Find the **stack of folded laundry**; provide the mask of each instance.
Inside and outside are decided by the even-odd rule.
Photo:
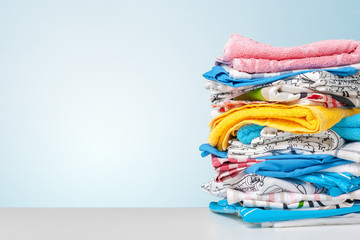
[[[275,47],[233,34],[225,45],[222,57],[216,59],[216,63],[212,70],[203,75],[207,80],[205,87],[211,92],[212,114],[213,120],[209,123],[210,131],[207,144],[200,145],[203,157],[210,155],[215,172],[215,177],[201,187],[204,191],[220,198],[219,202],[210,202],[210,210],[220,213],[237,214],[245,221],[264,227],[281,227],[315,225],[360,223],[360,153],[360,42],[352,40],[327,40],[296,47]]]

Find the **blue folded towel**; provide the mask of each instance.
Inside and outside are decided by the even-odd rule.
[[[213,80],[232,87],[239,87],[264,84],[272,82],[289,77],[297,75],[304,73],[316,71],[324,71],[324,69],[316,69],[300,71],[296,71],[294,72],[290,71],[284,74],[270,77],[251,79],[234,79],[230,77],[227,71],[223,68],[219,66],[214,66],[210,71],[203,74],[203,77],[209,80]],[[330,72],[337,75],[346,76],[355,74],[359,71],[353,67],[341,67],[343,68],[326,69],[326,71]]]
[[[334,126],[331,129],[333,130],[346,140],[356,141],[360,141],[360,114],[357,114],[352,116],[344,118]]]
[[[241,142],[245,144],[250,144],[251,142],[254,138],[260,137],[261,130],[266,126],[262,126],[254,124],[247,124],[240,128],[237,133],[237,139]]]
[[[260,136],[260,133],[264,126],[262,126],[254,124],[248,124],[243,126],[238,130],[237,135],[237,139],[241,142],[245,144],[250,144],[252,140],[253,139]]]

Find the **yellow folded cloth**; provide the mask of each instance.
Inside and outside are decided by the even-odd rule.
[[[214,118],[209,124],[211,128],[208,143],[214,147],[216,146],[220,151],[225,151],[228,145],[230,135],[235,136],[238,129],[243,125],[252,123],[257,125],[273,127],[285,131],[300,134],[312,134],[327,130],[345,117],[351,116],[355,114],[360,113],[360,109],[355,108],[351,109],[333,108],[326,108],[322,106],[316,106],[294,105],[289,106],[278,104],[253,104],[233,109]]]

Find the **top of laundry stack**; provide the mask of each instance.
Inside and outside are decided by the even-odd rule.
[[[251,73],[260,73],[277,72],[310,68],[322,68],[354,64],[360,62],[360,42],[353,40],[326,40],[295,47],[274,47],[268,44],[260,43],[248,38],[241,36],[238,34],[233,34],[225,45],[223,52],[223,57],[218,58],[217,62],[232,66],[236,71]]]
[[[299,134],[314,134],[335,127],[344,118],[360,113],[359,71],[360,67],[360,42],[353,40],[326,40],[295,47],[276,47],[256,41],[233,33],[225,45],[222,57],[217,57],[214,68],[202,76],[208,80],[204,86],[211,92],[212,112],[213,120],[208,124],[211,128],[208,143],[221,151],[225,151],[229,145],[229,140],[236,137],[238,129],[247,124],[253,124],[275,128],[279,130]],[[347,140],[360,140],[356,138]]]

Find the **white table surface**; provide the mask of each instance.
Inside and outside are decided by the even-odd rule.
[[[132,239],[203,239],[207,240],[214,239],[236,239],[267,240],[274,239],[278,240],[283,239],[293,240],[298,239],[340,239],[346,237],[350,237],[354,239],[360,239],[360,225],[329,226],[284,228],[268,228],[264,229],[251,227],[236,216],[229,216],[212,213],[206,208],[107,208],[1,208],[0,213],[0,239],[22,239],[27,240],[31,239],[38,240],[45,239],[49,240],[60,239],[100,239],[104,240],[111,239],[119,239],[123,240]]]

